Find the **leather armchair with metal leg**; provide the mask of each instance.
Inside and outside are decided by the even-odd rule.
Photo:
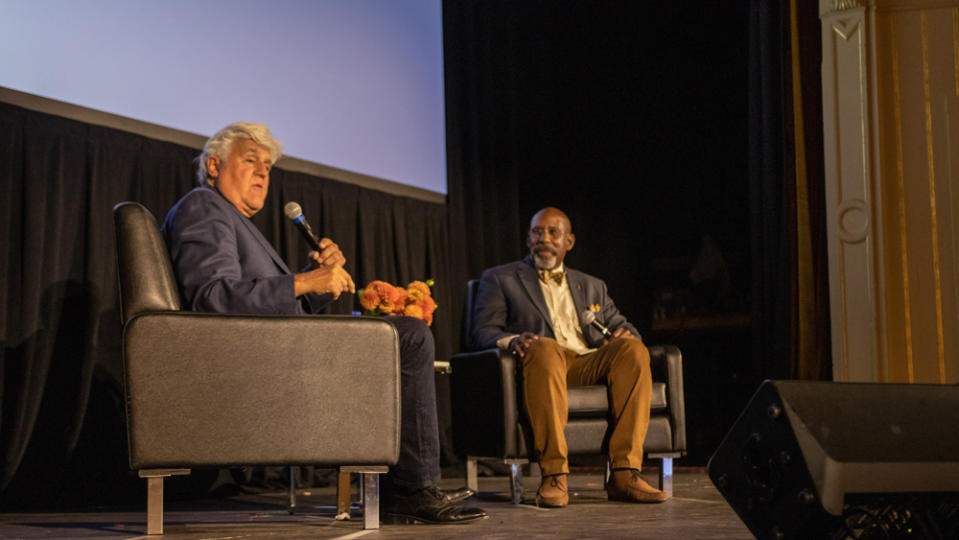
[[[456,453],[467,458],[467,486],[477,491],[477,462],[484,460],[502,461],[509,466],[511,478],[511,497],[514,503],[521,503],[523,493],[522,466],[528,462],[528,432],[517,384],[519,375],[517,359],[511,354],[495,349],[456,354],[451,360],[451,394],[453,443]],[[644,446],[647,459],[659,459],[659,488],[672,495],[672,460],[685,454],[686,444],[682,357],[679,349],[674,346],[649,346],[653,384],[650,424]],[[565,431],[570,455],[605,453],[609,429],[607,389],[602,385],[574,387],[569,388],[569,418]],[[463,328],[463,344],[467,343],[473,305],[479,282],[473,279],[468,286]]]
[[[165,476],[188,473],[191,468],[236,466],[307,465],[327,466],[364,474],[364,528],[378,528],[378,476],[398,460],[400,431],[399,350],[396,328],[381,319],[345,316],[276,316],[212,314],[183,311],[167,250],[152,213],[137,203],[125,202],[114,207],[117,259],[123,330],[122,338],[130,466],[148,480],[148,534],[159,534],[163,531],[162,489]]]

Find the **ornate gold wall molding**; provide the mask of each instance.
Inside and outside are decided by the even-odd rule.
[[[826,15],[856,8],[872,8],[879,12],[886,12],[916,10],[924,10],[959,7],[959,0],[819,0],[819,11],[821,19]]]
[[[820,0],[819,5],[820,6],[819,11],[821,18],[829,14],[845,11],[851,9],[868,7],[872,5],[874,0]]]
[[[959,378],[959,159],[959,0],[873,0],[854,2],[821,0],[823,53],[822,74],[830,294],[833,335],[833,376],[836,381],[928,382],[951,383]]]

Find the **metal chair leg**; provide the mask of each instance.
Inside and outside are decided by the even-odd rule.
[[[289,501],[288,512],[290,515],[294,515],[296,504],[295,479],[295,473],[294,466],[289,466]]]
[[[379,473],[363,473],[361,477],[364,514],[364,529],[379,529]]]
[[[379,475],[387,473],[389,469],[385,466],[343,466],[339,468],[340,478],[345,474],[349,487],[349,473],[355,473],[360,474],[360,497],[363,507],[363,529],[378,529],[380,524],[379,513]],[[349,512],[349,505],[346,510]]]
[[[672,458],[668,457],[661,458],[661,465],[659,469],[659,489],[671,497],[673,494],[673,469]]]
[[[163,488],[164,476],[147,477],[148,493],[147,516],[147,535],[163,535]]]
[[[508,460],[507,462],[510,468],[510,487],[511,499],[513,504],[520,504],[523,500],[524,490],[522,470],[522,462]]]
[[[466,481],[467,487],[475,492],[478,492],[478,485],[477,470],[478,458],[474,456],[467,456],[466,465]]]
[[[168,476],[190,474],[190,469],[143,469],[138,471],[138,476],[147,479],[148,492],[147,501],[147,528],[146,533],[149,535],[163,535],[163,484],[164,478]]]
[[[509,466],[510,484],[510,494],[513,504],[520,504],[523,500],[524,490],[522,466],[530,462],[525,458],[497,458],[474,456],[467,456],[466,465],[466,479],[467,487],[475,492],[479,492],[478,485],[478,469],[477,464],[479,460],[500,461]]]

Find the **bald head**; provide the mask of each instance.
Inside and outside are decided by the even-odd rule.
[[[546,207],[535,214],[531,220],[527,243],[531,255],[537,267],[541,269],[553,269],[562,264],[566,253],[574,246],[575,238],[571,231],[571,222],[564,212],[555,207]]]
[[[553,207],[545,207],[536,213],[531,220],[530,228],[533,229],[533,223],[538,219],[549,217],[555,217],[560,219],[565,223],[565,232],[571,233],[571,223],[567,215],[560,209]]]

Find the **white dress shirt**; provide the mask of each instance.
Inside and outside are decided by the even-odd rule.
[[[560,345],[577,353],[582,354],[592,351],[585,342],[570,289],[565,274],[560,284],[550,280],[544,283],[542,279],[538,280],[544,296],[554,331],[555,338]],[[497,341],[498,347],[506,351],[510,342],[518,335],[511,335]],[[563,271],[564,267],[561,263],[553,272]]]

